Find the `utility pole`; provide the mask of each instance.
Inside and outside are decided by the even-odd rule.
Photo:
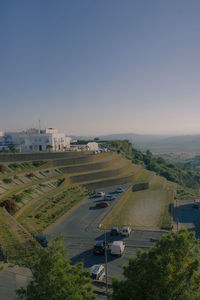
[[[106,282],[106,295],[108,292],[108,275],[107,260],[107,245],[106,234],[106,230],[104,227],[104,233],[105,247],[105,268]]]
[[[38,122],[39,120],[39,134],[41,131],[41,127],[40,122],[41,122],[39,118]]]
[[[104,235],[105,251],[105,269],[106,285],[106,295],[107,297],[108,289],[108,272],[107,257],[107,243],[106,234],[106,230],[104,227]],[[103,224],[99,224],[98,228],[101,229],[102,225]]]

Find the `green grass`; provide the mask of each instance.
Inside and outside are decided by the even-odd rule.
[[[141,173],[136,179],[135,181],[138,183],[144,183],[148,182],[151,178],[153,174],[154,173],[145,169],[143,169]]]
[[[35,201],[26,207],[22,213],[17,219],[28,231],[34,234],[41,232],[46,228],[53,223],[64,214],[67,212],[87,195],[88,191],[84,188],[78,185],[70,185],[61,190],[59,188],[46,196],[40,197]]]
[[[163,189],[165,186],[166,179],[163,177],[159,176],[155,176],[152,181],[151,184],[150,189]]]
[[[178,186],[177,191],[177,198],[180,199],[194,199],[198,197],[199,190],[190,189],[186,187]]]
[[[19,265],[23,265],[30,266],[31,262],[34,258],[36,246],[36,242],[32,238],[12,217],[2,208],[0,208],[0,228],[1,226],[0,234],[0,238],[2,251],[4,255],[8,261]]]

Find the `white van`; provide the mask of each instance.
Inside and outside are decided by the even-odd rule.
[[[122,241],[114,241],[111,246],[111,255],[117,255],[121,256],[123,253],[125,249],[125,243]]]
[[[91,267],[92,277],[93,280],[104,280],[105,276],[105,269],[104,265],[98,264],[100,265],[94,265]]]
[[[124,226],[121,231],[121,235],[124,236],[128,237],[129,235],[130,237],[131,232],[131,228],[128,226]]]

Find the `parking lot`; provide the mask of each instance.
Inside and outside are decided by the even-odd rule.
[[[108,248],[108,279],[110,283],[113,276],[114,277],[123,278],[123,264],[127,264],[130,256],[135,256],[139,248],[146,250],[153,245],[153,240],[159,239],[165,231],[152,231],[144,230],[146,231],[132,230],[130,237],[114,236],[110,236],[110,230],[101,230],[100,226],[99,226],[106,215],[113,207],[120,198],[121,198],[122,194],[115,194],[116,198],[115,200],[109,201],[110,207],[96,207],[96,203],[103,201],[103,198],[91,198],[86,201],[68,216],[62,220],[49,230],[47,232],[47,237],[50,239],[52,235],[58,235],[65,234],[64,242],[68,251],[69,257],[73,264],[83,260],[85,268],[90,268],[95,264],[105,264],[105,255],[93,255],[93,247],[96,240],[104,240],[106,233],[106,239],[109,245],[110,246],[114,240],[123,240],[126,245],[124,254],[121,257],[111,256]],[[129,186],[128,184],[124,185],[106,188],[97,190],[97,191],[103,191],[107,194],[113,193],[117,187],[121,187],[125,190],[127,190]]]

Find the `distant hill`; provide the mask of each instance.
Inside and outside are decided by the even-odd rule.
[[[120,134],[114,134],[99,136],[100,139],[105,140],[123,140],[127,139],[132,143],[134,147],[138,149],[145,150],[149,149],[151,151],[156,153],[169,152],[194,152],[200,154],[200,134],[194,135],[171,136],[163,135],[143,135],[132,133],[122,133]],[[96,136],[90,136],[88,137],[77,137],[80,139],[92,139]]]

